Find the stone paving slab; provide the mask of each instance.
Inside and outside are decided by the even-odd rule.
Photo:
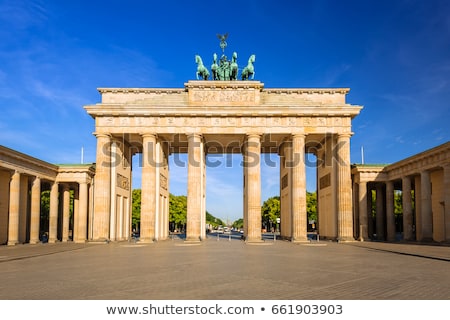
[[[337,243],[324,241],[299,244],[282,241],[267,241],[260,245],[248,245],[242,241],[210,238],[200,243],[186,243],[180,240],[171,240],[150,244],[127,242],[103,244],[82,244],[66,243],[7,246],[0,247],[0,299],[22,300],[29,299],[52,300],[95,299],[142,300],[243,300],[312,300],[357,299],[450,300],[450,247],[370,242]]]

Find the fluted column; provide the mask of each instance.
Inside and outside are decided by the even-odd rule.
[[[31,206],[30,229],[30,244],[35,244],[39,242],[40,215],[41,197],[41,180],[39,177],[35,177],[32,184],[31,193]]]
[[[67,242],[69,238],[69,234],[70,204],[70,189],[68,185],[64,184],[62,187],[63,199],[63,203],[62,205],[63,209],[62,216],[63,214],[62,225],[62,242]]]
[[[93,241],[103,241],[109,239],[109,227],[111,211],[111,167],[113,164],[111,160],[111,137],[107,134],[96,134],[97,139],[96,162],[95,184],[94,193],[94,206],[93,229]]]
[[[339,134],[337,140],[337,157],[336,161],[337,169],[337,198],[338,220],[338,241],[353,241],[353,227],[352,204],[352,187],[350,161],[350,138],[351,134],[347,133]]]
[[[292,186],[291,190],[292,208],[292,242],[302,242],[307,241],[307,221],[306,198],[306,188],[305,165],[305,134],[296,134],[292,136],[292,146],[291,150],[292,154],[291,156],[292,162],[291,170],[292,174]]]
[[[391,181],[387,181],[386,184],[386,211],[387,233],[387,241],[395,241],[395,225],[394,204],[394,189],[393,182]]]
[[[432,218],[431,193],[431,186],[430,175],[429,171],[425,170],[421,172],[421,221],[422,231],[418,238],[419,241],[427,240],[428,241],[433,239]]]
[[[444,171],[444,211],[445,231],[445,240],[446,242],[450,242],[450,164],[446,164],[443,169]]]
[[[17,171],[15,171],[11,178],[10,185],[10,194],[9,209],[8,232],[8,240],[7,245],[15,245],[19,243],[19,231],[20,199],[20,194],[21,174]]]
[[[77,215],[75,218],[75,222],[78,227],[74,228],[76,232],[74,235],[74,242],[79,243],[86,242],[87,229],[88,209],[88,184],[85,182],[80,182],[79,184],[78,197],[79,195]]]
[[[411,185],[411,178],[407,176],[402,178],[402,198],[403,220],[403,239],[409,241],[413,239],[413,221],[412,208]]]
[[[186,241],[201,241],[201,229],[202,216],[206,212],[202,212],[203,194],[203,167],[204,163],[202,137],[200,134],[188,134],[188,174],[187,197],[187,214],[186,237]]]
[[[367,182],[365,181],[360,181],[358,188],[359,194],[359,239],[360,241],[364,241],[369,239],[368,232],[368,219],[367,192]]]
[[[53,243],[57,241],[58,219],[59,196],[59,185],[57,182],[53,182],[50,192],[50,201],[49,224],[49,237],[48,241],[49,243]]]
[[[385,222],[384,201],[383,186],[380,182],[376,186],[376,235],[377,235],[376,239],[379,240],[385,240]]]
[[[247,229],[246,242],[258,242],[262,241],[261,236],[261,183],[260,164],[261,142],[261,136],[258,134],[249,134],[246,141],[244,162],[247,178],[246,180],[247,184],[246,188],[247,192],[246,204],[247,212]]]
[[[140,238],[140,242],[153,242],[155,238],[156,204],[157,206],[156,192],[157,188],[156,183],[156,143],[157,138],[155,134],[148,133],[142,135],[143,141],[143,166],[142,170],[141,211]]]

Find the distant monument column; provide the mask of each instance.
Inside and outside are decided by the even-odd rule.
[[[41,180],[39,177],[35,177],[32,184],[31,193],[31,207],[30,230],[30,244],[35,244],[39,242],[39,237],[40,217],[41,195]]]
[[[143,164],[142,173],[141,208],[140,241],[143,242],[152,242],[155,238],[155,230],[156,208],[157,203],[156,198],[157,187],[156,182],[156,172],[157,174],[156,165],[156,145],[157,139],[155,134],[142,134],[143,142]]]
[[[337,169],[337,196],[338,222],[338,232],[337,236],[339,241],[354,241],[353,234],[352,197],[352,187],[350,161],[350,133],[338,134],[337,143],[337,157],[336,161]]]
[[[291,159],[292,163],[291,167],[292,177],[292,187],[291,191],[292,207],[292,236],[291,240],[294,242],[302,242],[307,241],[307,221],[306,198],[306,188],[305,165],[305,134],[294,134],[292,137]]]
[[[246,225],[247,227],[246,242],[258,242],[262,241],[261,236],[261,181],[260,164],[261,142],[261,136],[258,134],[249,134],[246,141],[244,162],[245,178],[246,183],[245,190],[246,193],[244,201],[246,201],[245,207],[247,211],[246,215],[247,221]]]
[[[109,223],[111,212],[111,198],[112,194],[111,189],[111,167],[112,163],[111,158],[111,136],[108,134],[100,134],[96,134],[97,139],[96,162],[95,187],[94,188],[94,206],[93,229],[93,241],[103,241],[109,239]]]
[[[20,202],[20,196],[21,174],[17,171],[15,171],[11,178],[10,185],[10,193],[9,210],[8,233],[8,240],[7,245],[15,245],[19,243],[19,224]]]
[[[194,133],[187,135],[188,141],[188,172],[187,195],[187,216],[186,237],[186,241],[191,241],[196,242],[201,240],[205,236],[201,233],[204,227],[200,226],[204,221],[205,209],[203,205],[203,187],[204,155],[204,148],[201,134]]]

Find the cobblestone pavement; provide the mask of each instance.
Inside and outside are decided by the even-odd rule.
[[[7,246],[0,246],[0,299],[5,300],[109,299],[126,300],[236,300],[240,299],[257,300],[348,300],[400,299],[405,300],[450,300],[450,246],[442,246],[372,242],[359,242],[339,243],[322,241],[299,244],[282,241],[267,241],[260,244],[247,244],[242,241],[211,237],[198,244],[187,243],[181,240],[169,240],[151,244],[128,242],[101,244],[83,244],[65,243]]]

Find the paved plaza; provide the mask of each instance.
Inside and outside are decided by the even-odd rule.
[[[142,244],[134,242],[89,243],[85,244],[66,243],[6,246],[0,247],[0,299],[83,300],[105,299],[130,300],[191,300],[261,300],[370,299],[400,299],[404,300],[417,299],[423,300],[450,299],[450,246],[370,242],[337,243],[324,241],[301,244],[269,239],[260,244],[247,244],[239,240],[222,235],[218,237],[212,236],[198,244],[185,242],[177,238],[150,244]]]

